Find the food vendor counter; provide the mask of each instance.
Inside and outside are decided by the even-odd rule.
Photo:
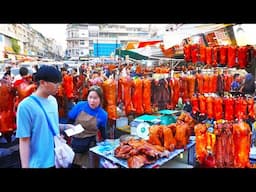
[[[119,167],[124,168],[129,168],[127,162],[127,160],[121,159],[114,156],[114,152],[115,148],[119,146],[119,139],[115,139],[111,140],[106,140],[97,144],[97,146],[90,148],[89,153],[89,168],[96,168],[100,167],[96,164],[99,164],[94,160],[98,160],[99,158],[103,158],[110,161],[115,164]],[[187,164],[191,165],[195,165],[195,137],[191,136],[188,144],[185,150],[183,149],[177,149],[171,152],[170,151],[169,157],[164,157],[159,159],[155,162],[151,164],[147,165],[146,165],[142,168],[159,168],[163,165],[169,161],[173,159],[182,153],[186,151],[188,152],[187,159]]]

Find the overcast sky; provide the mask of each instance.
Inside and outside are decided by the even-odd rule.
[[[45,36],[49,38],[54,38],[62,47],[64,51],[66,48],[66,24],[31,24],[31,27],[43,34]]]

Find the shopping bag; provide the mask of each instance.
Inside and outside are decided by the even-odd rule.
[[[55,150],[54,148],[55,154],[55,167],[58,168],[67,168],[72,164],[75,154],[71,147],[65,142],[67,141],[60,136],[58,135],[56,136],[54,136]]]

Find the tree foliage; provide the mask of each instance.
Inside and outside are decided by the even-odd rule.
[[[17,40],[13,38],[11,40],[13,52],[14,51],[17,55],[20,51],[20,47]]]

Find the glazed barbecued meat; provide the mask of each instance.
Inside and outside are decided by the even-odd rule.
[[[192,118],[188,112],[182,112],[180,116],[179,116],[177,120],[183,121],[183,122],[188,124],[189,130],[189,136],[192,135],[194,135],[194,130],[195,122],[193,118]]]
[[[175,149],[176,145],[176,141],[174,137],[171,129],[167,127],[163,127],[163,132],[164,146],[167,150],[172,151]]]
[[[142,93],[143,89],[142,88],[143,84],[142,80],[138,78],[139,79],[135,79],[133,80],[132,89],[132,102],[135,109],[136,115],[140,115],[144,113],[142,98]]]
[[[139,140],[130,139],[130,140],[123,142],[120,143],[120,146],[117,147],[114,152],[115,156],[116,157],[124,159],[127,159],[127,163],[129,168],[139,168],[143,166],[144,165],[149,164],[154,162],[158,159],[162,157],[168,157],[169,153],[169,152],[162,147],[161,146],[153,145],[144,140],[143,139]]]
[[[15,119],[14,104],[14,96],[15,98],[14,92],[10,84],[6,84],[1,82],[0,85],[1,85],[0,88],[0,132],[4,133],[7,132],[12,131],[16,129]]]
[[[238,123],[233,124],[233,129],[234,147],[234,166],[240,168],[250,167],[249,157],[250,149],[251,135],[251,131],[250,126],[245,122],[241,121]]]
[[[216,162],[216,166],[220,168],[229,167],[233,167],[234,163],[234,148],[233,137],[232,130],[233,132],[233,127],[231,123],[217,123],[215,126],[215,130],[214,132],[216,136],[216,141],[214,150]]]
[[[148,161],[147,157],[144,155],[135,155],[130,157],[129,157],[127,161],[128,167],[131,168],[140,168],[144,166],[146,164],[153,163],[149,161]]]
[[[143,81],[143,96],[142,94],[143,100],[142,100],[143,102],[143,106],[145,113],[151,114],[152,113],[151,102],[151,80],[149,79],[145,79],[141,80]]]
[[[121,100],[124,104],[125,108],[125,112],[127,116],[128,115],[133,111],[134,111],[132,100],[131,89],[132,91],[132,80],[129,78],[125,77],[121,77],[119,81],[119,83],[122,85],[118,86],[122,88],[121,95]]]
[[[188,144],[190,134],[188,133],[190,133],[190,129],[188,124],[181,121],[177,121],[176,126],[175,141],[176,139],[176,148],[180,149],[181,148],[186,148],[187,142]]]
[[[132,146],[125,144],[123,144],[119,146],[115,149],[114,154],[116,157],[124,159],[128,159],[130,157],[130,153],[129,155],[130,151],[134,148]]]
[[[171,78],[169,81],[170,95],[171,93],[170,100],[170,108],[173,109],[175,108],[178,102],[179,97],[180,93],[180,86],[179,79],[177,78]]]
[[[117,83],[116,81],[112,79],[107,79],[109,80],[104,81],[102,85],[104,93],[104,104],[107,112],[110,119],[117,119],[116,100],[117,95],[117,91],[116,89]]]
[[[162,146],[162,130],[161,128],[160,130],[158,125],[154,125],[150,127],[149,130],[149,143],[156,145]]]
[[[204,160],[206,157],[207,153],[206,149],[207,145],[207,128],[205,124],[198,124],[194,127],[196,139],[196,155],[197,159],[200,164],[203,164]]]

